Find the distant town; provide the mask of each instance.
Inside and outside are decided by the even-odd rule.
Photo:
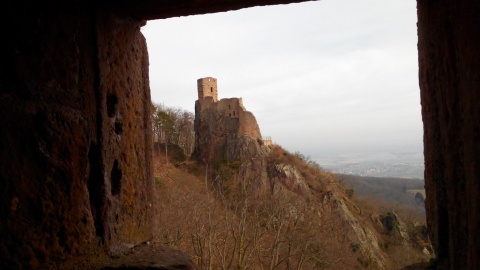
[[[322,168],[335,173],[347,174],[363,176],[388,177],[413,178],[422,179],[424,178],[424,166],[423,153],[417,152],[359,152],[355,153],[342,154],[316,159]]]

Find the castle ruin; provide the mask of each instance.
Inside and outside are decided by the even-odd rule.
[[[198,95],[198,99],[196,104],[196,108],[200,108],[200,112],[207,109],[212,109],[216,111],[218,115],[225,116],[234,119],[238,119],[238,134],[248,136],[258,140],[263,140],[255,116],[250,112],[245,109],[242,98],[225,98],[218,101],[218,95],[217,78],[209,77],[197,79]]]

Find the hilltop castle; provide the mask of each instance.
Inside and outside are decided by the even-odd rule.
[[[246,110],[243,104],[242,98],[227,98],[218,100],[218,95],[217,78],[207,77],[206,78],[197,79],[198,95],[198,99],[196,103],[196,114],[209,109],[215,110],[217,115],[223,116],[238,120],[238,130],[235,131],[241,135],[246,135],[258,140],[262,140],[260,130],[254,115],[250,112]]]

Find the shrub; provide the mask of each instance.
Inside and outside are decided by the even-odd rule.
[[[353,197],[354,193],[354,189],[346,189],[345,191],[348,198],[351,199]]]
[[[381,221],[382,223],[389,232],[391,232],[394,230],[398,229],[399,223],[396,216],[393,212],[387,212],[385,215],[381,215]]]
[[[165,186],[165,182],[164,181],[160,176],[156,176],[155,179],[155,183],[157,187],[161,188]]]
[[[356,253],[360,248],[360,244],[358,243],[352,243],[351,242],[350,247],[353,253]]]

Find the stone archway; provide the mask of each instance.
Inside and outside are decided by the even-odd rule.
[[[153,229],[154,201],[151,159],[150,102],[148,79],[148,54],[139,28],[145,20],[232,10],[253,6],[302,2],[298,0],[194,0],[177,1],[151,0],[125,1],[87,1],[64,4],[49,1],[6,6],[0,23],[5,37],[0,77],[0,157],[0,250],[1,266],[14,268],[43,266],[55,261],[107,252],[114,253],[146,240]],[[480,166],[478,160],[480,149],[480,90],[480,2],[472,0],[418,0],[419,70],[424,130],[428,226],[437,251],[439,265],[445,269],[480,269],[480,210],[478,199],[480,192]]]

